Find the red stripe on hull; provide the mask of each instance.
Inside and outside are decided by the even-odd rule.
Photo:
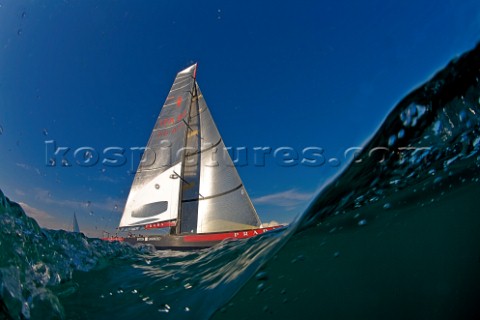
[[[183,236],[184,242],[202,242],[221,241],[227,239],[241,239],[253,237],[275,229],[279,228],[284,226],[275,226],[271,227],[261,228],[256,229],[237,231],[233,232],[219,233],[204,234],[188,235]]]
[[[146,227],[143,227],[147,230],[150,229],[163,228],[176,226],[176,221],[165,221],[167,222],[163,222],[148,224],[144,226]]]

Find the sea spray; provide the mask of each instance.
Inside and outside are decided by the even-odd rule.
[[[110,260],[120,256],[124,256],[139,251],[126,245],[118,243],[109,243],[98,240],[87,239],[83,234],[61,231],[47,230],[40,228],[35,220],[27,216],[21,207],[16,203],[9,200],[0,189],[0,292],[3,310],[8,310],[8,316],[15,318],[64,318],[64,310],[52,288],[71,280],[74,271],[89,271],[96,268],[108,265]]]

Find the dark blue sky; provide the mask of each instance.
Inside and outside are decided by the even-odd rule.
[[[157,116],[177,72],[194,62],[199,62],[197,78],[226,145],[249,148],[249,165],[240,167],[239,171],[263,221],[289,222],[306,206],[311,196],[346,163],[343,152],[350,147],[359,147],[371,136],[390,110],[404,95],[430,77],[453,57],[474,46],[480,36],[480,3],[476,1],[396,1],[239,1],[235,2],[163,1],[51,1],[42,4],[37,1],[4,1],[0,2],[0,141],[0,188],[11,198],[21,203],[44,226],[69,228],[75,210],[82,229],[91,235],[100,235],[101,229],[116,227],[133,178],[129,173],[131,163],[118,168],[105,167],[100,164],[92,167],[47,167],[45,163],[45,140],[55,140],[58,146],[77,148],[87,145],[101,152],[105,147],[116,146],[127,148],[145,145]],[[270,154],[264,166],[254,166],[252,150],[256,146],[276,148],[287,146],[299,151],[310,146],[323,148],[326,160],[336,157],[339,161],[312,168],[304,166],[281,167]]]

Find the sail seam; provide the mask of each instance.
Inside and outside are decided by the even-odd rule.
[[[172,87],[179,84],[184,82],[190,79],[187,78],[189,77],[185,77],[181,79],[178,79],[182,81],[174,82],[174,84],[172,86]]]
[[[180,160],[178,160],[170,164],[161,165],[161,166],[154,168],[142,168],[141,170],[139,169],[138,168],[137,173],[139,172],[152,171],[156,170],[163,169],[166,167],[172,167],[176,165],[182,161]]]
[[[183,75],[185,76],[179,76],[178,74],[174,81],[187,78],[191,77],[193,78],[191,75],[187,74]]]
[[[203,200],[206,200],[218,197],[223,196],[227,194],[231,193],[243,187],[243,184],[240,184],[240,185],[228,191],[226,191],[222,193],[210,196],[199,198],[183,200],[182,202],[191,202]]]
[[[183,118],[177,122],[171,125],[172,126],[167,126],[154,129],[153,130],[154,132],[158,131],[165,130],[175,127],[184,122],[182,121],[185,117]]]
[[[176,89],[171,90],[170,93],[176,91],[177,91],[184,88],[188,87],[190,84],[191,83],[189,83],[185,85]],[[189,90],[188,92],[190,92]]]

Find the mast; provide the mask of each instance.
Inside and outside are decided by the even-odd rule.
[[[194,203],[185,202],[184,199],[195,198],[199,198],[200,172],[200,163],[199,150],[201,150],[200,122],[198,116],[199,112],[197,84],[195,82],[192,94],[192,99],[188,115],[187,133],[185,149],[183,153],[183,175],[181,193],[181,204],[177,226],[175,232],[178,234],[187,232],[190,233],[195,233],[196,229],[198,213],[198,201]]]
[[[186,208],[183,203],[184,194],[195,182],[190,177],[189,170],[191,169],[190,165],[186,160],[187,156],[191,150],[192,146],[189,145],[195,140],[191,138],[196,134],[196,130],[191,126],[193,126],[191,113],[193,108],[192,107],[197,99],[196,80],[196,76],[197,64],[194,64],[193,79],[193,87],[191,92],[191,100],[190,105],[187,111],[186,121],[184,120],[187,128],[185,131],[184,141],[185,141],[183,149],[181,154],[182,158],[182,170],[181,183],[181,188],[179,194],[179,203],[177,217],[177,225],[171,230],[171,234],[180,234],[182,231],[181,225],[186,222],[182,220],[196,216],[196,212],[192,212]]]

